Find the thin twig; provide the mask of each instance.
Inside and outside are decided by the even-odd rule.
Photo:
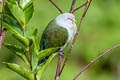
[[[30,52],[28,47],[26,50],[28,58],[30,64],[30,68],[32,71],[32,64]]]
[[[71,13],[73,13],[83,7],[87,5],[88,3],[88,1],[86,2],[85,3],[81,5],[77,8],[71,11]]]
[[[5,1],[6,0],[3,0],[3,5],[1,17],[1,34],[2,36],[3,25],[4,13]]]
[[[2,0],[0,0],[0,3],[2,3]]]
[[[87,12],[92,0],[91,0],[88,5],[89,6],[86,5],[81,19],[80,22],[79,26],[76,33],[72,43],[72,45],[69,50],[66,57],[62,67],[60,71],[60,76],[67,62],[73,47],[75,43],[78,36],[78,34],[80,31],[81,25],[84,18],[86,14],[86,12]]]
[[[62,15],[63,11],[51,0],[49,0],[59,11]]]
[[[3,29],[0,37],[0,48],[2,47],[3,39],[4,41],[5,34],[7,30],[5,29]]]
[[[73,0],[71,7],[69,12],[72,13],[73,12],[76,1],[77,0]]]
[[[6,0],[3,0],[3,5],[1,17],[1,22],[0,35],[0,47],[1,49],[2,45],[6,31],[6,30],[3,29],[3,25],[4,13],[5,1]]]
[[[94,63],[99,59],[101,58],[112,50],[116,48],[120,47],[120,44],[118,44],[113,47],[109,49],[99,56],[94,59],[89,63],[77,74],[73,80],[76,80],[84,71],[88,69],[88,67],[92,65]]]
[[[63,52],[59,52],[58,58],[58,62],[56,71],[55,80],[59,80],[59,79],[60,75],[59,77],[61,65],[63,57]]]

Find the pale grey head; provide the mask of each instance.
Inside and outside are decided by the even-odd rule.
[[[70,26],[68,27],[75,25],[76,19],[75,21],[75,16],[73,14],[69,13],[65,13],[61,14],[56,17],[56,21],[58,25],[63,26]]]

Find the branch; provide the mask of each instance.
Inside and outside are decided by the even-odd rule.
[[[88,3],[88,1],[86,2],[85,3],[81,5],[77,8],[71,11],[71,13],[73,13],[83,7],[87,5]]]
[[[0,38],[0,48],[2,47],[3,39],[4,41],[5,34],[7,30],[6,29],[2,29],[1,35]]]
[[[2,0],[0,0],[0,3],[2,3]]]
[[[81,19],[80,22],[79,26],[76,33],[72,43],[72,45],[69,50],[66,57],[62,67],[60,71],[60,76],[67,62],[73,47],[75,43],[78,36],[78,34],[80,31],[81,25],[84,18],[86,14],[86,12],[87,12],[92,0],[91,0],[88,5],[89,6],[86,5]]]
[[[51,0],[49,0],[59,11],[62,15],[63,11]]]
[[[63,57],[64,53],[63,55],[63,52],[59,52],[58,58],[58,62],[56,71],[55,80],[59,80],[60,75],[58,74],[60,74],[60,70]]]
[[[72,13],[76,2],[76,0],[73,0],[71,7],[69,12]]]
[[[3,29],[3,22],[4,16],[4,12],[5,0],[3,0],[3,5],[1,17],[1,23],[0,36],[0,49],[2,46],[2,44],[5,36],[6,30]]]
[[[94,59],[88,64],[75,76],[73,80],[76,80],[84,71],[88,69],[88,67],[92,65],[94,63],[99,59],[101,58],[108,53],[114,49],[120,47],[120,44],[118,44],[113,47],[109,49],[99,56]]]
[[[30,52],[28,47],[26,50],[28,58],[30,64],[30,68],[32,71],[32,64]]]

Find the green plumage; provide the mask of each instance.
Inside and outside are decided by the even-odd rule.
[[[68,38],[68,33],[66,29],[62,27],[57,25],[55,20],[54,20],[50,22],[44,31],[42,36],[40,46],[41,46],[41,50],[54,47],[60,47],[64,46],[64,45],[66,42]]]

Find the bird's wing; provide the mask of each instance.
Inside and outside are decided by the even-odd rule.
[[[64,45],[66,42],[68,38],[68,33],[66,29],[62,27],[57,25],[55,20],[54,20],[50,22],[44,31],[42,36],[40,44],[41,48],[41,50],[54,47],[60,47],[64,46]]]

